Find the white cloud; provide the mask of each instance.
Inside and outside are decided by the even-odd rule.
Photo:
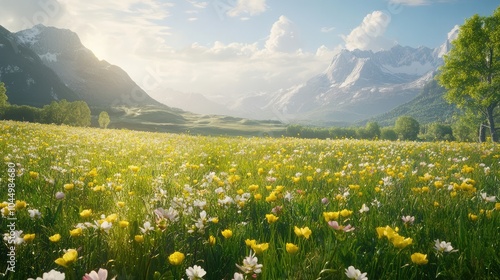
[[[343,37],[345,43],[345,47],[349,50],[357,49],[378,51],[383,49],[387,49],[393,46],[395,43],[387,39],[383,36],[391,20],[391,18],[389,14],[379,11],[375,11],[366,16],[358,27],[354,28],[349,35]]]
[[[260,14],[266,11],[267,7],[266,2],[266,0],[238,0],[235,6],[228,10],[226,14],[231,17],[236,17],[245,14],[251,15],[251,16]],[[218,0],[221,1],[223,0]]]
[[[291,52],[295,51],[300,48],[301,43],[298,34],[298,30],[295,26],[289,19],[282,15],[273,25],[271,29],[269,37],[266,42],[265,46],[267,50],[274,52]]]
[[[336,27],[322,27],[321,30],[322,33],[328,33],[336,29],[334,28]]]

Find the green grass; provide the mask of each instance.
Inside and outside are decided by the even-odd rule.
[[[80,279],[86,273],[103,268],[118,279],[187,279],[185,270],[196,264],[206,271],[205,279],[231,279],[251,249],[245,243],[246,239],[268,244],[268,249],[256,255],[263,268],[257,279],[348,279],[344,270],[353,265],[371,279],[500,279],[500,204],[483,199],[482,193],[489,199],[499,196],[500,148],[496,144],[395,142],[346,140],[311,140],[286,138],[202,136],[109,129],[80,128],[12,122],[0,122],[1,180],[0,201],[8,201],[9,165],[15,164],[15,200],[21,201],[15,212],[16,230],[22,230],[21,238],[35,233],[34,239],[15,246],[16,271],[5,274],[4,279],[36,278],[54,269],[65,273],[67,279]],[[412,239],[411,245],[396,249],[393,239],[378,236],[377,227],[398,228],[398,235]],[[355,229],[350,232],[330,228],[323,213],[345,210],[335,220],[342,226],[352,225]],[[78,258],[66,267],[54,263],[68,248],[78,251]],[[433,247],[436,239],[449,242],[458,251],[438,254]],[[427,255],[428,264],[418,265],[413,263],[410,256],[418,252]],[[168,256],[177,251],[186,257],[179,265],[170,264]],[[308,227],[312,233],[307,239],[295,233],[294,227]],[[159,220],[154,211],[159,207],[176,214]],[[71,236],[70,232],[80,223],[88,223],[80,236]],[[299,251],[292,255],[286,251],[287,242],[299,246]],[[10,250],[5,241],[0,248],[3,261]],[[270,224],[265,217],[274,211],[279,220]],[[9,220],[2,215],[0,226],[7,233]],[[401,216],[414,216],[414,224],[404,224]],[[103,226],[105,221],[112,224],[108,231],[90,226]],[[141,233],[145,222],[150,222],[153,229]],[[29,210],[41,212],[41,217],[32,219]],[[55,234],[62,235],[59,243],[48,240]],[[227,229],[232,231],[231,238],[225,238],[221,232]],[[55,199],[56,192],[64,192],[64,199]],[[206,117],[211,122],[224,122],[214,117]],[[4,271],[8,263],[1,261],[0,271]],[[234,126],[254,126],[245,121]],[[369,207],[369,211],[360,213],[363,204]],[[1,212],[7,214],[8,205],[3,204]],[[128,221],[128,226],[120,227],[119,221]],[[85,209],[92,209],[90,216],[84,215]],[[215,244],[209,244],[210,235],[215,238]],[[137,235],[142,235],[142,243],[135,240]],[[477,219],[471,219],[470,214],[477,215]]]

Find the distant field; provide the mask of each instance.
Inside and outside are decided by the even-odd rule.
[[[289,138],[196,136],[192,134],[156,133],[114,129],[94,129],[0,121],[0,129],[0,203],[0,227],[5,235],[0,251],[0,271],[6,271],[5,279],[37,278],[53,270],[64,273],[67,279],[81,279],[84,274],[104,268],[112,279],[194,279],[193,270],[206,272],[202,279],[325,279],[362,279],[361,273],[372,279],[500,279],[500,159],[500,147],[494,144],[393,142],[350,140],[310,140]],[[231,120],[220,133],[230,135],[231,129],[257,132],[256,124]],[[224,124],[224,118],[207,117],[198,120],[200,127],[192,126],[187,130],[205,129],[209,123]],[[176,131],[183,131],[182,118],[177,123],[165,124],[179,127]],[[269,132],[277,131],[275,124],[269,124]],[[149,120],[137,119],[138,127]]]
[[[111,114],[111,121],[110,128],[129,129],[143,131],[147,131],[177,133],[189,133],[195,135],[230,136],[267,136],[280,137],[285,134],[286,126],[278,121],[252,120],[234,117],[211,115],[202,115],[194,114],[174,109],[169,109],[143,106],[136,108],[120,108]]]

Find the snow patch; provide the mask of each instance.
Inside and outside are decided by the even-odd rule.
[[[41,32],[37,27],[33,27],[33,28],[21,31],[22,32],[17,33],[19,41],[23,44],[30,45],[28,46],[33,46],[37,41],[38,43],[39,36]]]
[[[421,62],[416,61],[412,61],[412,63],[408,65],[393,66],[386,64],[387,65],[382,65],[381,70],[385,72],[385,73],[396,74],[401,74],[416,75],[420,76],[425,74],[434,69],[435,69],[435,65],[428,61],[424,64],[419,63]]]
[[[40,59],[41,59],[47,62],[55,62],[59,61],[57,59],[58,54],[54,54],[49,52],[45,53],[47,54],[39,55]]]

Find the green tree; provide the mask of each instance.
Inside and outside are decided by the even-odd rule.
[[[66,104],[67,108],[62,109],[67,113],[67,117],[64,123],[65,124],[73,126],[79,126],[86,127],[90,126],[91,122],[91,111],[86,102],[84,101],[76,101]]]
[[[428,126],[427,136],[428,140],[439,141],[447,140],[448,141],[454,140],[454,139],[451,126],[440,123],[433,123]]]
[[[108,126],[110,122],[110,118],[108,113],[106,111],[102,111],[99,115],[98,119],[99,125],[100,127],[104,129]]]
[[[394,141],[398,139],[397,133],[392,129],[390,128],[385,128],[381,129],[381,138],[384,140],[389,140]]]
[[[8,97],[6,94],[6,89],[3,82],[0,82],[0,115],[1,117],[4,113],[7,106],[9,105],[7,99],[8,101]]]
[[[482,120],[477,124],[481,133],[483,124],[487,126],[493,141],[498,142],[498,137],[495,125],[495,112],[500,103],[500,6],[494,12],[492,16],[486,17],[475,15],[465,21],[459,30],[458,36],[452,43],[453,47],[448,54],[444,56],[444,64],[441,68],[437,78],[440,84],[448,90],[445,97],[449,102],[454,103],[460,108],[464,108],[482,116]],[[480,139],[484,139],[484,135],[480,135]]]
[[[401,116],[396,120],[395,127],[395,131],[399,136],[400,139],[405,140],[416,140],[420,129],[420,126],[418,122],[413,118],[409,116]]]
[[[379,138],[381,137],[381,130],[379,124],[376,122],[368,122],[365,127],[365,131],[366,131],[368,137],[372,139]]]

